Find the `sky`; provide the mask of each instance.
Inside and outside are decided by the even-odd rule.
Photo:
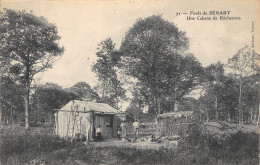
[[[37,75],[40,83],[50,82],[59,84],[64,87],[69,87],[78,82],[85,81],[93,87],[97,82],[95,75],[91,70],[91,66],[97,60],[96,55],[98,43],[103,40],[110,38],[119,46],[126,32],[139,17],[143,18],[155,15],[161,15],[164,19],[177,25],[181,31],[185,31],[190,40],[190,47],[189,52],[193,53],[198,60],[205,66],[220,61],[224,63],[235,54],[238,50],[246,45],[251,45],[252,39],[251,28],[252,30],[252,21],[254,21],[255,49],[259,53],[260,37],[259,29],[260,21],[258,17],[260,13],[260,0],[217,1],[211,0],[209,1],[205,0],[200,2],[193,0],[188,1],[184,0],[135,0],[96,0],[98,1],[90,0],[87,1],[73,0],[68,1],[64,0],[55,1],[57,0],[33,0],[35,1],[27,0],[2,0],[1,8],[31,11],[36,15],[45,17],[50,22],[56,24],[59,34],[61,37],[60,44],[66,49],[60,60],[55,63],[51,69]],[[241,17],[241,20],[193,20],[187,20],[187,16],[182,13],[189,13],[192,11],[230,11],[230,16],[235,17]],[[182,14],[176,17],[176,13]]]

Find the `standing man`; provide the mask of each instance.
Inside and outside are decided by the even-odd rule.
[[[134,130],[134,131],[135,138],[137,139],[139,135],[139,121],[138,123],[137,118],[133,124]]]

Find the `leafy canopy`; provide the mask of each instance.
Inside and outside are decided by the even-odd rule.
[[[147,94],[146,99],[147,104],[156,104],[157,110],[159,102],[163,102],[167,100],[171,103],[182,99],[184,95],[189,93],[200,81],[200,74],[203,70],[201,65],[193,55],[185,53],[189,45],[188,39],[185,34],[185,32],[180,31],[174,24],[164,20],[161,16],[153,16],[143,19],[139,18],[127,32],[120,48],[120,52],[122,56],[122,65],[125,69],[125,73],[137,79],[139,84]]]
[[[48,22],[45,18],[36,16],[31,13],[27,13],[26,11],[17,11],[8,9],[4,9],[4,10],[0,15],[0,35],[1,41],[0,54],[1,62],[11,65],[11,70],[13,70],[22,80],[27,79],[32,80],[34,75],[47,69],[51,67],[52,65],[58,58],[63,52],[63,48],[58,45],[59,38],[57,29],[55,25]]]
[[[92,70],[96,73],[98,78],[100,82],[97,86],[99,92],[101,96],[101,100],[117,108],[118,108],[120,100],[123,100],[125,97],[125,90],[122,88],[123,84],[119,79],[118,77],[118,73],[120,62],[121,59],[118,51],[116,50],[115,45],[111,39],[112,38],[109,38],[101,42],[98,45],[98,51],[96,54],[98,58],[97,62],[92,66]]]

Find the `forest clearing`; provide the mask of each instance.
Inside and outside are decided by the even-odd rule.
[[[260,1],[254,0],[237,3],[232,1],[217,3],[202,2],[204,5],[186,2],[164,0],[122,1],[44,1],[15,1],[3,0],[0,5],[0,165],[34,165],[137,164],[202,165],[259,165],[260,92],[260,68],[259,11]]]

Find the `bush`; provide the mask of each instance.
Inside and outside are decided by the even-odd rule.
[[[173,159],[174,161],[174,155],[175,155],[173,150],[165,149],[166,148],[161,148],[158,150],[148,149],[144,149],[128,148],[127,150],[122,148],[123,149],[119,149],[115,150],[114,154],[117,158],[119,163],[120,162],[123,162],[127,164],[166,164],[172,162]],[[168,152],[171,151],[173,152]]]
[[[2,141],[0,155],[0,161],[4,164],[8,159],[10,157],[17,155],[20,157],[22,162],[25,162],[31,159],[35,158],[40,155],[51,152],[55,150],[61,149],[61,148],[74,146],[74,144],[50,135],[46,135],[23,133],[25,134],[7,134],[2,136]]]
[[[227,162],[232,162],[238,164],[245,161],[249,164],[259,164],[258,158],[259,148],[259,134],[254,132],[244,132],[240,130],[231,130],[224,132],[216,134],[210,134],[204,129],[202,125],[196,124],[189,128],[189,135],[183,139],[185,139],[181,147],[179,145],[179,148],[187,147],[199,149],[199,151],[207,151],[209,157],[216,159],[223,160]]]
[[[229,156],[235,159],[252,158],[252,159],[257,158],[258,158],[259,148],[259,134],[252,132],[245,133],[241,131],[239,131],[235,133],[230,135],[228,138],[223,141],[222,145],[225,152],[228,153]]]
[[[96,147],[92,145],[84,145],[80,143],[69,142],[47,134],[31,134],[27,133],[19,134],[7,134],[2,137],[2,143],[0,156],[1,164],[24,164],[36,159],[40,161],[43,159],[47,161],[47,164],[130,164],[154,164],[197,165],[224,164],[229,165],[246,164],[255,165],[259,164],[258,157],[259,149],[258,134],[251,132],[235,131],[227,133],[222,133],[213,135],[206,132],[201,125],[195,124],[189,128],[190,136],[183,136],[181,141],[180,139],[178,143],[178,147],[172,148],[166,148],[162,147],[158,150],[150,149],[142,149],[123,147],[110,146],[102,147]]]

